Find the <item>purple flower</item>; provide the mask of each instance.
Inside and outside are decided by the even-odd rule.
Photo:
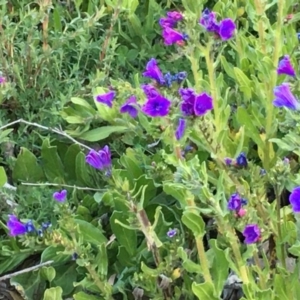
[[[240,167],[247,167],[248,163],[246,155],[244,152],[241,152],[236,159],[236,165]]]
[[[13,236],[22,235],[26,233],[27,233],[26,224],[24,224],[18,220],[18,218],[14,215],[9,215],[9,219],[7,222],[7,226],[10,232],[9,231],[10,236]]]
[[[248,224],[250,225],[246,225],[245,230],[244,228],[243,234],[245,238],[245,243],[248,244],[256,243],[260,238],[261,237],[261,233],[259,228],[257,224]]]
[[[189,88],[180,88],[179,91],[178,91],[182,99],[181,108],[182,113],[186,116],[189,116],[194,115],[194,106],[196,95],[193,89]]]
[[[4,84],[6,82],[6,78],[2,76],[0,76],[0,84]]]
[[[292,76],[292,77],[296,76],[296,74],[291,62],[289,55],[285,55],[279,62],[277,70],[277,74],[280,75],[282,74]]]
[[[116,95],[116,92],[114,91],[110,91],[104,94],[98,95],[96,97],[96,101],[100,102],[101,103],[105,104],[110,107],[112,107],[112,102],[114,99]]]
[[[158,83],[163,85],[165,82],[163,75],[163,74],[159,68],[157,64],[157,61],[153,58],[151,58],[149,62],[148,62],[146,66],[146,70],[143,74],[143,76],[148,77],[152,79],[157,81]]]
[[[102,170],[111,168],[111,153],[109,147],[106,145],[103,149],[98,151],[92,150],[86,155],[86,162],[94,168]]]
[[[216,14],[215,12],[211,12],[207,7],[203,12],[201,17],[199,21],[199,24],[203,26],[207,31],[212,32],[218,32],[219,28],[219,24],[217,22],[216,18]]]
[[[141,86],[145,94],[148,98],[153,98],[158,96],[159,94],[159,93],[155,87],[149,84],[145,84],[141,85]]]
[[[176,26],[175,25],[178,23],[172,19],[167,17],[168,18],[161,18],[159,21],[159,25],[163,28],[168,27],[172,28]]]
[[[186,126],[186,120],[181,118],[179,120],[178,126],[175,133],[175,136],[177,140],[180,140],[183,136],[185,132]]]
[[[223,159],[225,160],[224,161],[227,166],[230,166],[232,163],[232,159],[227,157]]]
[[[225,41],[233,37],[236,27],[236,26],[233,20],[229,18],[222,20],[219,25],[218,35],[219,34],[221,38],[221,39]]]
[[[25,224],[26,230],[26,232],[30,232],[28,233],[35,231],[35,228],[32,221],[30,220]]]
[[[67,194],[67,190],[63,190],[56,192],[53,194],[53,198],[57,201],[60,202],[64,202],[66,200]]]
[[[213,100],[211,96],[204,92],[196,96],[194,104],[194,109],[195,115],[200,116],[201,116],[208,112],[208,111],[213,109]]]
[[[162,96],[163,95],[159,95],[154,98],[148,98],[146,103],[143,105],[142,110],[146,115],[153,117],[163,117],[167,115],[168,115],[171,102],[167,99]]]
[[[167,17],[177,22],[182,20],[183,19],[183,15],[180,12],[176,11],[170,11],[168,12],[167,13]]]
[[[289,201],[292,207],[293,212],[296,213],[300,213],[300,186],[295,188],[294,188],[292,192],[289,197]]]
[[[162,37],[163,35],[165,45],[170,45],[174,44],[178,42],[182,42],[182,41],[186,40],[186,35],[183,34],[169,27],[165,27],[164,29],[163,27]]]
[[[242,205],[242,200],[239,194],[236,193],[231,195],[227,205],[227,208],[230,210],[239,211],[241,209]]]
[[[300,109],[300,105],[298,101],[294,95],[292,93],[290,89],[290,87],[288,83],[283,83],[283,84],[274,88],[274,94],[276,98],[275,99],[273,102],[273,104],[277,107],[285,107],[292,110],[296,110]]]
[[[177,233],[176,229],[171,229],[167,232],[167,236],[170,238],[173,238]]]
[[[137,100],[135,96],[133,95],[129,97],[125,103],[121,106],[120,111],[122,113],[127,113],[133,118],[137,117],[138,111],[136,107],[137,105]]]

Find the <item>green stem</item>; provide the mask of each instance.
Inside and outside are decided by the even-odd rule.
[[[216,128],[217,136],[220,131],[220,127],[219,120],[220,120],[219,105],[217,97],[217,93],[216,82],[214,74],[214,68],[213,61],[211,57],[211,45],[209,42],[205,51],[205,58],[208,72],[210,88],[211,94],[213,99],[214,115],[214,121]]]
[[[268,142],[272,135],[273,128],[272,127],[273,121],[274,115],[273,117],[274,106],[272,102],[273,98],[273,88],[275,87],[277,79],[277,73],[275,69],[272,73],[270,82],[268,99],[267,103],[266,130],[266,137],[264,153],[264,165],[265,169],[269,170],[270,158],[270,142]],[[282,26],[283,12],[285,0],[278,0],[278,4],[277,25],[276,30],[275,43],[273,55],[273,65],[277,68],[280,53],[281,43],[281,36]]]
[[[105,285],[99,278],[99,277],[95,270],[88,264],[89,265],[85,265],[85,267],[94,281],[94,282],[101,292],[106,296],[105,299],[109,300],[113,300],[111,293],[111,289],[106,286]]]
[[[281,263],[284,268],[286,268],[285,249],[284,244],[282,240],[281,222],[281,218],[280,209],[281,208],[280,195],[279,188],[277,187],[275,187],[276,203],[277,221],[277,241],[280,243],[280,247],[281,253],[280,257]]]
[[[210,282],[212,285],[213,283],[209,268],[208,261],[204,247],[203,240],[202,236],[195,236],[196,245],[199,259],[199,261],[203,271],[203,275],[205,282]],[[186,200],[189,207],[187,209],[198,214],[198,211],[194,208],[196,208],[196,205],[193,198],[190,198]]]

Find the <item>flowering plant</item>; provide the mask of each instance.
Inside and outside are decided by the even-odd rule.
[[[150,57],[143,71],[135,76],[135,84],[112,79],[109,86],[94,88],[93,103],[80,98],[71,99],[72,103],[80,107],[82,116],[100,118],[103,126],[91,129],[83,122],[77,123],[63,110],[62,115],[70,124],[67,132],[55,132],[76,142],[64,151],[59,151],[47,141],[43,144],[42,155],[45,171],[34,181],[51,180],[50,186],[59,186],[63,190],[53,190],[54,209],[58,217],[55,225],[39,233],[35,220],[18,220],[16,215],[9,216],[6,226],[11,236],[19,236],[25,244],[36,233],[42,235],[43,243],[48,246],[41,255],[49,257],[58,263],[68,257],[78,268],[78,275],[74,280],[78,286],[77,295],[83,296],[86,290],[107,299],[112,299],[116,296],[154,299],[231,299],[238,290],[238,299],[298,299],[300,291],[296,284],[299,276],[288,266],[290,260],[300,255],[299,246],[300,179],[295,170],[298,165],[298,103],[296,84],[297,73],[293,49],[298,40],[292,23],[285,24],[283,18],[290,8],[282,0],[278,1],[277,21],[272,25],[268,17],[269,6],[263,1],[257,0],[241,10],[235,2],[218,2],[213,10],[198,8],[194,10],[183,0],[185,11],[170,11],[158,21],[165,47],[174,47],[174,59],[188,59],[191,71],[173,70],[164,74],[156,57]],[[17,159],[16,168],[27,163],[23,152]],[[87,146],[74,138],[93,143],[106,140],[100,148],[97,144]],[[28,154],[38,170],[41,167],[35,158]],[[292,38],[283,45],[281,37],[288,35]],[[15,179],[26,181],[15,169]],[[272,35],[275,39],[267,39],[266,35]],[[286,192],[289,196],[281,202]]]

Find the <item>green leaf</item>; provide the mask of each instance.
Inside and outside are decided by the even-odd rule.
[[[300,241],[296,241],[296,243],[289,248],[288,251],[293,255],[299,257],[300,255]]]
[[[103,127],[97,128],[84,133],[79,137],[83,140],[94,142],[102,140],[106,138],[113,133],[122,133],[126,131],[128,131],[128,127],[122,126],[105,126]]]
[[[65,249],[64,247],[60,246],[57,247],[53,246],[48,246],[43,252],[41,256],[41,262],[44,262],[52,260],[54,261],[53,265],[56,264],[61,264],[69,260],[70,260],[70,256],[62,253]]]
[[[74,299],[77,300],[99,300],[99,297],[94,296],[83,292],[79,292],[80,293],[76,293],[74,296]]]
[[[49,140],[45,139],[42,145],[41,155],[43,163],[45,174],[48,180],[52,182],[53,181],[54,181],[58,178],[63,182],[65,172],[64,171],[64,167],[60,158],[57,152],[57,147],[55,146],[50,146]]]
[[[183,248],[184,247],[180,247],[177,249],[177,253],[178,257],[182,260],[182,265],[185,270],[190,273],[193,273],[202,274],[202,269],[200,265],[196,263],[189,259],[187,253]]]
[[[219,300],[220,298],[215,296],[215,292],[213,284],[208,282],[203,283],[199,284],[193,282],[192,286],[192,290],[194,294],[198,297],[199,300]]]
[[[54,30],[57,32],[61,33],[62,31],[62,25],[60,13],[58,8],[56,6],[53,10],[53,16]]]
[[[224,285],[228,276],[229,263],[228,262],[226,258],[225,251],[220,249],[217,244],[217,240],[213,239],[209,241],[210,247],[210,251],[214,252],[213,253],[213,262],[211,270],[211,274],[214,282],[215,290],[216,288],[217,295],[221,295]]]
[[[51,267],[43,267],[40,271],[40,273],[42,277],[50,282],[55,278],[56,272],[54,268],[50,266]]]
[[[15,253],[10,257],[6,257],[2,255],[1,254],[0,269],[0,275],[1,275],[12,270],[25,260],[25,259],[31,255],[31,253]]]
[[[62,288],[58,286],[59,287],[54,287],[50,288],[45,291],[43,300],[62,300]]]
[[[110,219],[111,228],[116,237],[117,241],[119,242],[120,246],[124,246],[128,253],[132,256],[136,253],[137,247],[137,236],[135,231],[133,230],[128,229],[124,227],[118,223],[115,222],[115,220],[119,220],[122,223],[129,225],[126,214],[123,212],[114,211]]]
[[[245,94],[246,98],[250,99],[251,97],[251,85],[252,83],[250,79],[245,75],[243,71],[238,68],[234,67],[234,69],[235,77],[237,81],[240,86],[241,91]]]
[[[106,237],[103,234],[101,230],[90,223],[83,220],[77,219],[75,221],[78,225],[78,229],[80,237],[82,238],[84,242],[92,243],[93,244],[98,245],[102,243],[106,243],[107,241]]]
[[[80,146],[76,144],[72,144],[68,149],[64,157],[63,163],[64,165],[65,172],[68,178],[76,180],[76,159],[77,155],[81,152]]]
[[[182,221],[193,233],[195,236],[196,237],[203,237],[205,233],[205,224],[201,216],[195,213],[196,212],[188,211],[187,210],[183,212]]]
[[[4,186],[7,181],[7,178],[6,173],[4,169],[5,168],[1,166],[0,169],[0,188]]]
[[[106,245],[107,244],[103,243],[97,248],[99,249],[95,262],[97,265],[97,270],[99,275],[104,276],[106,277],[108,272],[108,259],[107,254]]]
[[[53,285],[58,286],[60,286],[63,290],[63,295],[69,295],[74,289],[74,285],[73,283],[77,281],[77,278],[78,274],[76,271],[77,265],[72,262],[71,263],[63,265],[58,266],[54,269],[56,269],[56,276],[53,281]]]
[[[246,133],[260,148],[264,149],[264,144],[261,138],[257,129],[253,124],[252,119],[250,115],[244,107],[238,107],[237,114],[237,119],[240,124],[245,126]]]
[[[23,181],[34,182],[40,181],[43,177],[43,173],[42,168],[38,165],[37,160],[37,159],[34,154],[27,149],[22,147],[16,161],[12,176],[14,180],[15,181],[19,180]]]
[[[89,186],[91,182],[90,176],[88,172],[87,164],[85,160],[85,156],[84,153],[80,152],[76,157],[76,165],[75,167],[77,180],[83,185],[85,185]]]

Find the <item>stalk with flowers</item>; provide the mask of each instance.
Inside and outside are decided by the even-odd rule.
[[[107,127],[123,144],[123,153],[119,152],[114,139],[107,139],[100,148],[87,151],[77,148],[75,175],[93,188],[101,188],[101,193],[77,194],[76,186],[63,188],[68,177],[60,178],[62,190],[54,190],[53,197],[58,220],[50,229],[42,225],[42,244],[59,250],[53,252],[70,257],[78,268],[80,276],[76,278],[77,294],[90,292],[104,299],[127,297],[154,299],[298,299],[300,293],[295,265],[300,255],[299,240],[300,185],[297,140],[299,135],[298,116],[299,105],[293,85],[288,80],[298,80],[295,59],[287,45],[280,49],[279,38],[285,33],[282,16],[289,8],[279,0],[275,42],[262,40],[264,34],[262,25],[252,28],[238,13],[237,2],[229,2],[227,9],[212,10],[207,9],[191,12],[187,5],[186,11],[170,11],[158,21],[164,45],[173,48],[180,58],[191,62],[191,72],[172,70],[164,74],[158,58],[150,58],[141,74],[145,81],[136,85],[112,80],[110,87],[96,88],[93,94],[96,110],[83,99],[75,100],[85,109],[109,123]],[[6,224],[11,236],[22,236],[24,243],[34,245],[37,223],[33,220],[20,221],[16,215],[10,215]],[[269,13],[264,5],[260,11],[250,3],[246,10],[251,20]],[[269,24],[269,34],[273,35],[273,27]],[[80,138],[87,138],[89,132],[84,132]],[[261,50],[254,47],[263,42]],[[266,76],[273,76],[269,83]],[[290,33],[296,34],[291,26]]]

